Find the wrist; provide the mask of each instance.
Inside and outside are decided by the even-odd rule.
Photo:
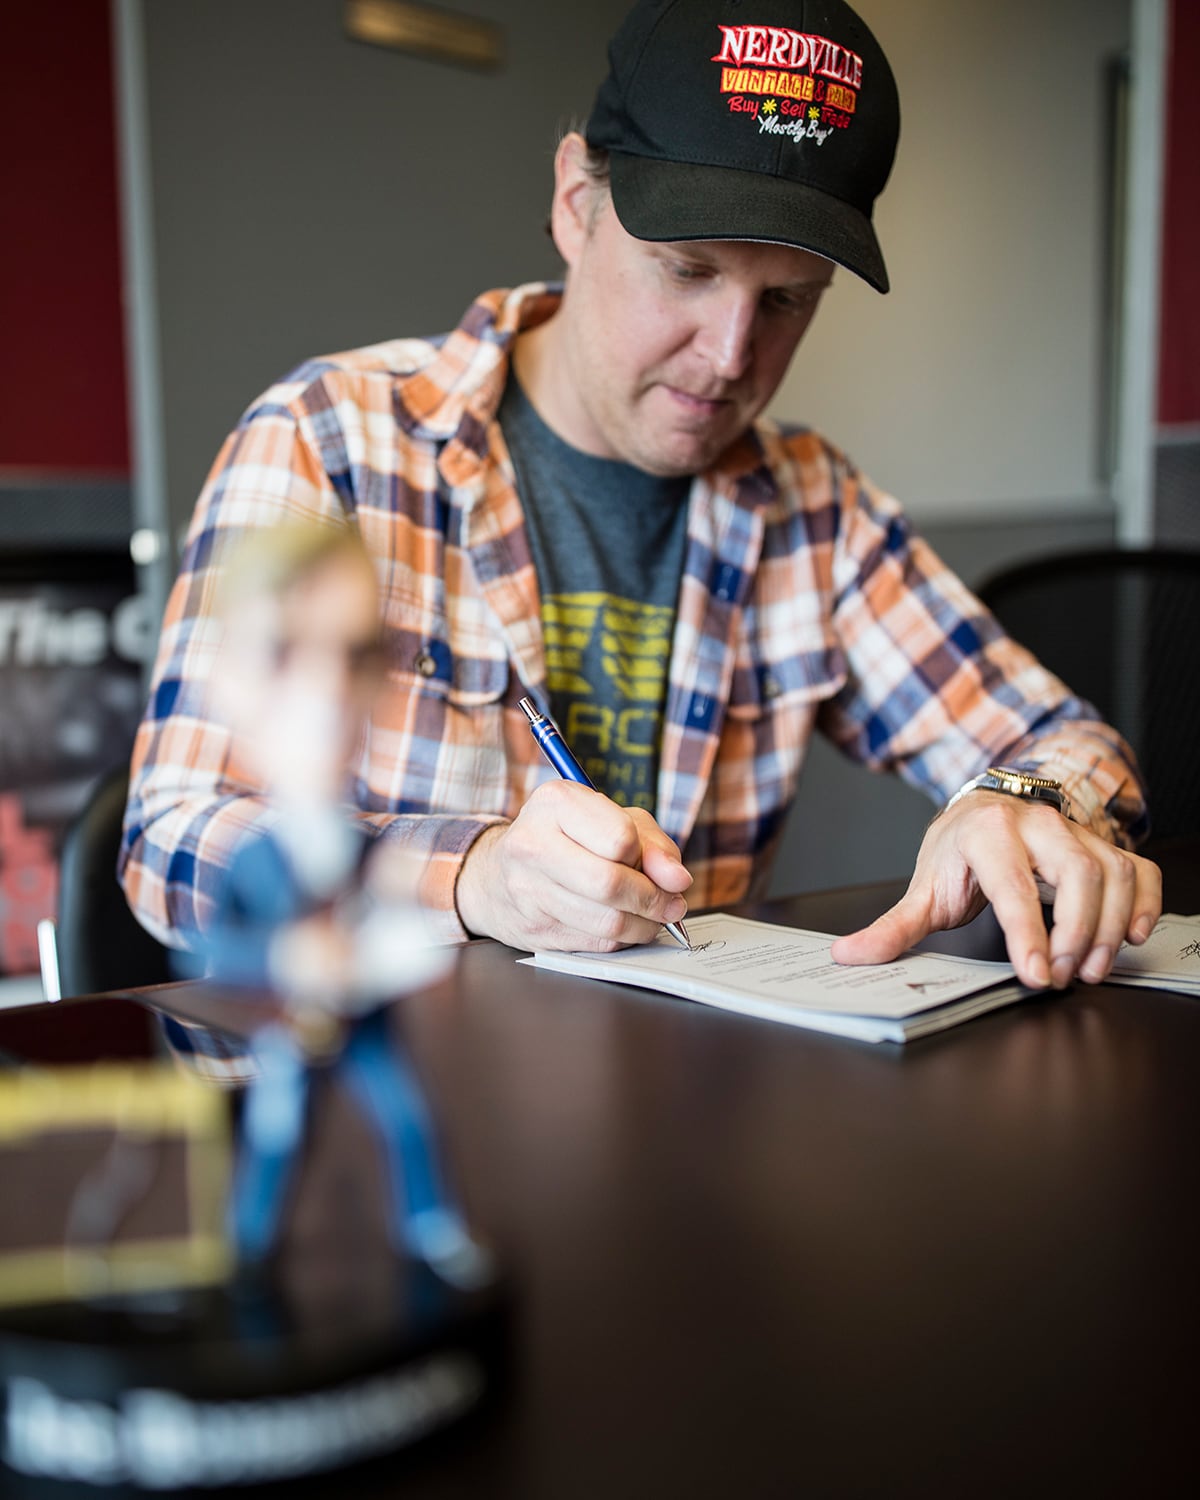
[[[455,911],[468,938],[493,936],[488,893],[494,883],[489,874],[491,848],[511,825],[503,823],[486,827],[470,846],[461,863],[454,889]]]

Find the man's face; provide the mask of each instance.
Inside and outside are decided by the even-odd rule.
[[[774,394],[831,278],[833,266],[818,255],[789,247],[742,242],[654,243],[634,239],[621,226],[607,192],[592,187],[580,234],[563,248],[568,262],[567,294],[559,316],[568,378],[542,412],[570,443],[598,456],[617,459],[662,476],[690,475],[705,469],[748,427]]]

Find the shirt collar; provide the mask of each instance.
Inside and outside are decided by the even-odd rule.
[[[486,427],[502,396],[513,339],[519,332],[546,320],[556,311],[561,299],[561,286],[540,282],[485,292],[473,302],[456,328],[439,341],[433,359],[397,383],[397,414],[402,426],[415,435],[439,443],[457,436],[482,455],[486,446]]]

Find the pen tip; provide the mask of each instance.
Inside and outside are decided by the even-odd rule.
[[[666,924],[667,931],[686,951],[692,951],[692,944],[683,923],[679,922]]]

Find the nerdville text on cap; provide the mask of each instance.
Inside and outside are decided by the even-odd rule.
[[[636,238],[661,241],[727,239],[778,242],[815,252],[853,271],[878,290],[888,291],[888,277],[870,216],[892,168],[899,132],[899,106],[895,80],[882,50],[861,18],[841,0],[640,0],[609,45],[609,74],[601,86],[586,127],[587,143],[610,152],[612,203],[623,227]]]

